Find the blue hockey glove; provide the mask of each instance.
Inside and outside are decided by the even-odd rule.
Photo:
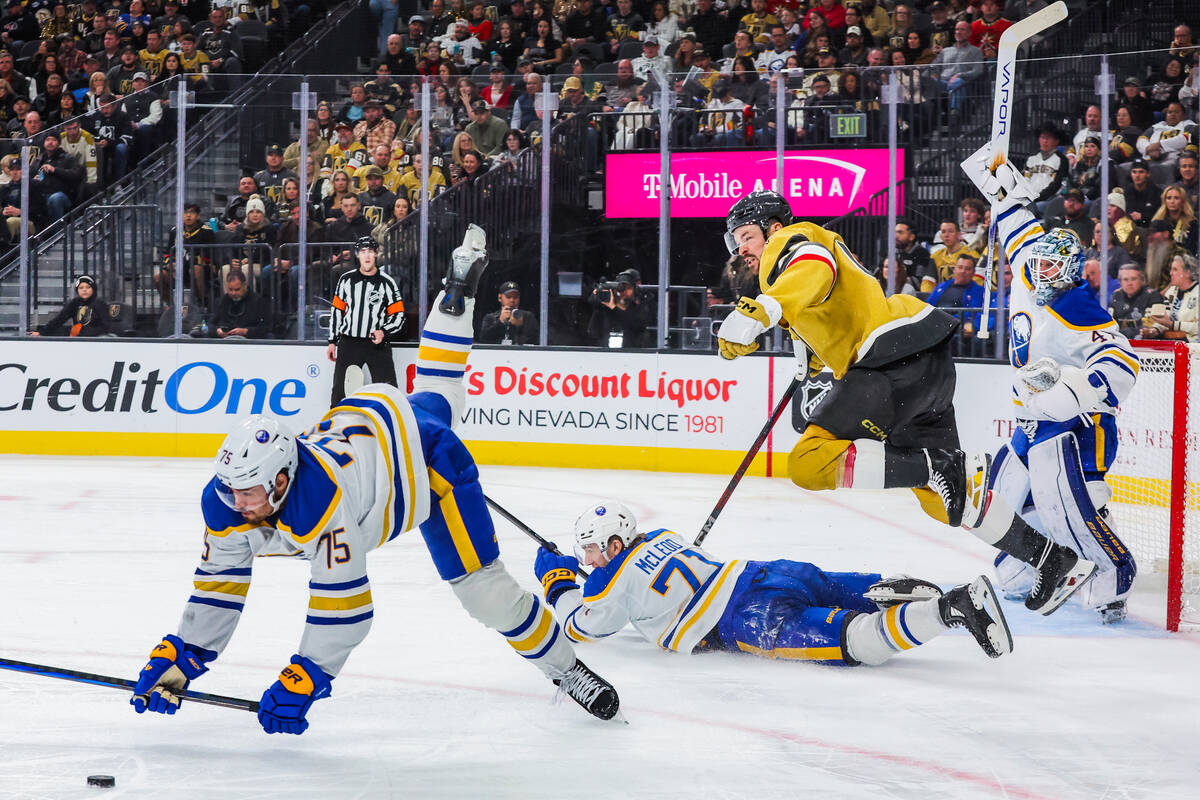
[[[544,547],[539,547],[534,566],[535,574],[543,586],[545,596],[548,602],[552,605],[562,593],[578,588],[576,581],[576,575],[578,568],[578,560],[573,556],[556,554]]]
[[[263,693],[258,714],[258,720],[267,734],[278,733],[301,734],[310,726],[304,715],[315,700],[330,696],[332,678],[313,662],[301,655],[293,655],[291,663],[283,669],[278,680]]]
[[[157,713],[174,714],[179,708],[181,699],[178,695],[188,686],[189,682],[208,670],[204,663],[215,659],[216,653],[187,645],[178,637],[168,634],[154,649],[148,662],[139,674],[130,702],[139,714],[148,710]]]

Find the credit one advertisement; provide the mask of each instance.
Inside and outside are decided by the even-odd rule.
[[[725,217],[732,203],[754,190],[773,189],[785,195],[797,217],[835,217],[865,205],[871,196],[888,188],[888,150],[884,148],[863,149],[810,149],[784,152],[783,187],[777,187],[777,153],[773,150],[746,150],[678,152],[670,154],[671,196],[671,218]],[[658,152],[612,153],[606,157],[606,218],[658,218],[661,190],[660,157]],[[904,179],[904,150],[897,150],[897,182]]]
[[[477,349],[471,353],[466,376],[467,403],[456,430],[482,463],[732,473],[795,373],[793,357],[745,357],[729,362],[712,355],[545,350],[512,347]],[[264,413],[282,419],[297,432],[315,424],[328,409],[334,365],[325,358],[324,346],[110,341],[44,341],[7,342],[0,357],[0,453],[27,453],[211,457],[221,438],[249,413]],[[994,449],[1010,437],[1013,427],[1007,387],[1012,371],[1005,365],[959,364],[956,397],[960,435],[965,449]],[[787,454],[800,436],[789,412],[776,425],[749,474],[785,474]],[[396,347],[392,352],[404,389],[412,390],[416,347]],[[796,395],[815,407],[821,401],[819,386]]]

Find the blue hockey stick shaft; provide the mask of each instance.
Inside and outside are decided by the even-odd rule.
[[[132,691],[136,683],[131,680],[73,670],[0,658],[0,668],[71,681]],[[180,697],[199,703],[248,711],[257,713],[260,702],[187,690],[177,693]]]

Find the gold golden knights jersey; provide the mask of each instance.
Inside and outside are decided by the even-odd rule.
[[[191,78],[192,83],[198,84],[209,76],[211,59],[204,53],[196,50],[189,59],[183,53],[179,53],[180,62],[186,72],[195,76]]]
[[[808,345],[811,368],[827,365],[838,380],[853,366],[878,367],[933,347],[948,338],[959,325],[954,318],[915,297],[899,294],[886,298],[876,278],[861,265],[839,235],[807,221],[783,228],[770,237],[760,260],[760,292],[778,301],[782,309],[781,323],[785,321],[794,336]]]
[[[352,178],[358,169],[367,165],[370,159],[369,150],[359,141],[354,141],[344,149],[337,141],[327,149],[321,163],[320,171],[321,177],[329,177],[335,170],[342,169],[347,171]]]

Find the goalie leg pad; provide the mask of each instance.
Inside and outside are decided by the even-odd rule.
[[[997,586],[1007,600],[1024,600],[1031,592],[1035,576],[1035,571],[1031,565],[1025,563],[1006,553],[999,553],[995,561],[995,572],[997,579]]]
[[[1136,564],[1132,554],[1094,505],[1082,463],[1075,433],[1065,433],[1033,445],[1027,456],[1031,474],[1039,479],[1032,482],[1032,494],[1043,528],[1051,538],[1098,565],[1100,574],[1115,570],[1115,582],[1106,580],[1089,592],[1087,599],[1091,605],[1098,606],[1123,598],[1128,592],[1136,575]],[[1102,587],[1110,587],[1113,594],[1101,591]]]
[[[991,472],[991,490],[983,520],[979,527],[972,529],[971,533],[989,545],[996,546],[1009,534],[1017,514],[1016,510],[1025,507],[1029,492],[1029,473],[1021,459],[1014,453],[1010,445],[1005,444],[998,452],[993,460]],[[1024,560],[1025,553],[1019,555]]]
[[[561,678],[576,663],[574,650],[546,605],[536,595],[521,588],[498,559],[450,584],[462,605],[476,620],[500,633],[520,656],[531,661],[551,679]]]

